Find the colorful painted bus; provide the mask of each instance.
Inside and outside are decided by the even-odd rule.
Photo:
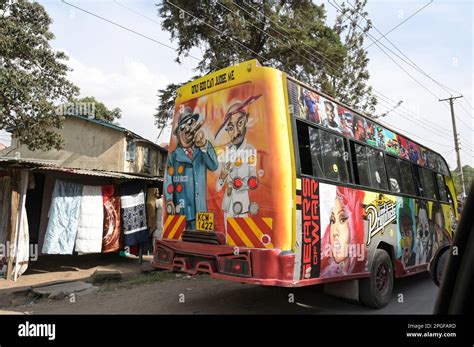
[[[357,297],[362,303],[375,308],[383,307],[390,299],[394,279],[423,271],[451,241],[458,217],[453,182],[445,160],[439,154],[276,69],[261,66],[255,59],[212,73],[183,86],[178,90],[163,189],[164,207],[162,238],[156,240],[153,265],[159,268],[195,274],[207,273],[216,278],[256,284],[292,287],[344,281],[356,283]]]

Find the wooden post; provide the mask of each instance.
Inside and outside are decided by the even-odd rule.
[[[9,228],[10,230],[9,236],[7,240],[8,244],[7,251],[7,263],[6,280],[11,280],[12,279],[14,251],[14,245],[16,244],[17,232],[17,218],[19,205],[20,185],[20,169],[10,168],[11,186],[11,208],[10,215],[11,215]]]

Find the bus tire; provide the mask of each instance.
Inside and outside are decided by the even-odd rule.
[[[385,250],[377,249],[374,257],[370,271],[370,277],[364,278],[359,280],[359,299],[364,305],[375,309],[379,309],[384,307],[391,301],[394,280],[393,275],[393,267],[390,256]]]

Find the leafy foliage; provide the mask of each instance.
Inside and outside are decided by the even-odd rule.
[[[111,110],[108,109],[105,104],[101,102],[96,100],[95,97],[85,97],[75,100],[74,103],[81,104],[81,103],[90,104],[94,104],[95,113],[94,115],[95,119],[111,123],[116,120],[121,118],[122,112],[120,108],[115,108]]]
[[[344,60],[342,72],[335,80],[335,93],[340,100],[350,105],[357,105],[358,109],[374,112],[377,100],[372,94],[372,87],[367,84],[370,76],[367,67],[368,61],[367,52],[364,48],[364,38],[372,27],[372,22],[364,19],[369,15],[364,9],[368,0],[358,0],[352,5],[342,2],[339,9],[340,13],[336,19],[333,29],[337,35],[341,37],[343,44],[347,51],[347,54]]]
[[[40,4],[24,0],[12,1],[0,1],[0,129],[14,128],[21,143],[27,145],[30,150],[48,150],[52,148],[59,149],[63,146],[63,138],[52,129],[62,127],[63,117],[57,114],[55,104],[71,102],[78,93],[78,88],[67,80],[66,76],[69,69],[64,62],[67,58],[66,53],[53,51],[48,43],[55,37],[49,30],[51,19],[45,10]]]
[[[310,0],[295,0],[291,1],[273,0],[212,0],[198,1],[172,0],[158,5],[163,29],[170,32],[172,40],[178,42],[176,62],[181,62],[182,58],[188,56],[191,50],[197,48],[204,53],[195,69],[202,75],[242,61],[256,58],[264,65],[274,67],[287,72],[294,77],[318,88],[335,97],[335,80],[340,76],[348,52],[336,32],[325,24],[326,16],[324,6],[315,4]],[[172,98],[179,84],[172,84],[158,92],[159,104],[155,116],[158,127],[167,124],[174,102]]]

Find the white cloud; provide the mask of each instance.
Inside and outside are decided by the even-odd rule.
[[[122,111],[122,117],[120,120],[120,125],[152,141],[156,139],[158,131],[154,123],[154,119],[153,114],[157,105],[157,90],[167,85],[168,81],[164,76],[153,72],[142,62],[129,59],[124,57],[119,69],[114,69],[114,72],[108,72],[93,66],[89,66],[79,61],[69,54],[70,58],[68,64],[73,70],[68,74],[71,81],[80,87],[80,92],[81,96],[94,96],[98,100],[102,102],[109,108],[119,107]]]

